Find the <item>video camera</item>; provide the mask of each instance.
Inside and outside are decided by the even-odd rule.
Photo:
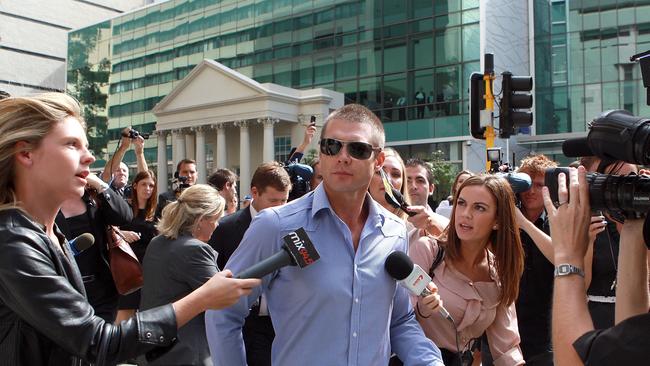
[[[136,139],[138,136],[142,136],[143,139],[149,139],[150,135],[151,134],[141,133],[136,130],[132,128],[127,132],[129,133],[123,133],[122,136],[124,137],[128,137],[132,139]]]
[[[187,183],[188,177],[186,176],[180,176],[178,172],[174,172],[174,178],[172,181],[172,187],[174,191],[176,194],[180,194],[183,190],[190,187],[191,186]]]
[[[291,180],[292,188],[289,194],[288,201],[292,201],[303,196],[311,190],[310,181],[313,175],[313,169],[308,165],[302,164],[295,162],[290,162],[284,166]]]

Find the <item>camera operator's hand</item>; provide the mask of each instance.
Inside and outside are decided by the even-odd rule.
[[[591,220],[587,181],[585,168],[581,166],[577,170],[570,167],[569,176],[569,186],[567,188],[564,173],[560,173],[558,177],[558,200],[560,204],[556,209],[551,200],[548,188],[543,187],[544,204],[549,218],[551,235],[554,249],[555,263],[567,263],[575,265],[582,269],[584,265],[583,260],[589,243],[588,236],[588,231]]]
[[[120,232],[124,238],[127,243],[131,244],[138,241],[141,237],[139,233],[132,231],[124,230],[120,230]]]
[[[449,223],[449,220],[443,216],[435,213],[423,206],[408,206],[407,209],[410,212],[414,212],[417,214],[410,216],[406,219],[418,229],[427,231],[427,233],[435,236],[440,235]]]
[[[131,143],[131,139],[129,134],[132,128],[131,129],[131,126],[124,128],[121,133],[121,140],[119,148],[125,151],[129,148]]]
[[[109,188],[109,185],[103,181],[96,175],[94,173],[90,173],[86,178],[87,184],[90,188],[95,190],[99,193],[103,192],[104,191]]]
[[[145,153],[144,152],[144,145],[145,141],[143,137],[140,135],[139,135],[134,139],[133,140],[134,146],[134,150],[136,154],[136,155]]]
[[[607,223],[604,216],[601,215],[591,216],[591,221],[589,227],[589,243],[593,243],[595,240],[597,235],[605,230]]]

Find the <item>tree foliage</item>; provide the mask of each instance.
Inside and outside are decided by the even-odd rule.
[[[437,150],[439,151],[432,152],[429,160],[435,181],[436,187],[433,196],[437,202],[447,198],[450,194],[453,181],[457,173],[455,166],[445,159],[444,152]]]

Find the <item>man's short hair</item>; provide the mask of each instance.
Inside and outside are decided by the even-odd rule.
[[[410,158],[406,160],[405,165],[407,168],[410,167],[421,167],[425,169],[426,173],[426,177],[430,185],[431,184],[435,184],[434,180],[435,180],[430,164],[418,158]]]
[[[291,191],[291,180],[289,175],[282,164],[274,161],[261,164],[255,171],[251,180],[251,187],[255,187],[259,193],[264,192],[267,187],[272,187],[279,191]]]
[[[230,170],[225,168],[221,168],[213,172],[208,178],[208,183],[220,191],[223,190],[227,183],[232,184],[236,182],[238,178],[236,174]]]
[[[180,169],[182,165],[188,164],[192,164],[196,165],[196,161],[191,159],[182,159],[177,165],[176,172],[180,172]]]
[[[334,111],[327,117],[322,129],[321,134],[322,138],[326,136],[326,130],[330,121],[335,119],[344,120],[350,122],[369,124],[372,130],[372,136],[370,142],[375,146],[383,148],[385,144],[385,134],[383,125],[377,116],[370,110],[363,105],[355,104],[348,104]]]
[[[553,168],[557,167],[557,163],[551,160],[546,156],[542,154],[538,154],[529,156],[523,159],[520,163],[519,169],[517,171],[521,173],[525,173],[532,177],[538,175],[544,175],[547,168]]]

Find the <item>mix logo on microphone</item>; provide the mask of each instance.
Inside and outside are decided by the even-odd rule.
[[[285,243],[288,250],[294,258],[299,267],[305,267],[317,261],[320,257],[313,244],[303,228],[300,228],[286,235],[284,238]]]

